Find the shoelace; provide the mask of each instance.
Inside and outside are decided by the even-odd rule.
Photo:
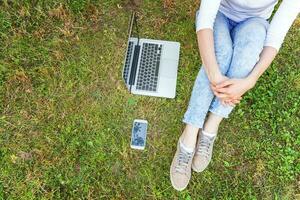
[[[178,157],[178,164],[175,168],[176,171],[181,173],[186,174],[187,172],[189,161],[190,161],[192,157],[192,153],[186,152],[181,149],[180,150]]]
[[[201,135],[200,139],[199,146],[197,153],[199,153],[201,155],[205,156],[206,159],[208,159],[210,154],[209,150],[212,143],[214,139],[214,137],[212,137],[212,138],[205,135]]]

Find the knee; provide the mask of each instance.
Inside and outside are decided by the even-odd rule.
[[[265,19],[258,17],[253,17],[244,21],[243,24],[245,26],[241,26],[241,28],[240,32],[244,35],[244,42],[246,42],[248,44],[253,44],[257,45],[259,44],[263,45],[264,42],[267,34],[267,31],[269,24]]]
[[[266,34],[267,34],[267,30],[269,25],[267,21],[265,19],[256,17],[249,20],[251,20],[251,21],[249,29],[255,30],[253,33],[253,39],[256,40],[265,40]]]

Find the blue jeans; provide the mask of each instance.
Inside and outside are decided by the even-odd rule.
[[[263,48],[264,42],[266,37],[267,29],[269,25],[268,21],[262,18],[254,17],[238,23],[228,19],[225,15],[218,11],[214,25],[214,41],[216,58],[221,72],[224,75],[230,78],[244,78],[248,76],[259,59],[259,56]],[[202,66],[199,72],[194,85],[190,101],[186,112],[183,119],[184,123],[192,125],[199,128],[202,128],[208,111],[222,117],[227,118],[233,109],[235,107],[222,105],[219,99],[215,97],[210,87],[210,82],[203,66]]]

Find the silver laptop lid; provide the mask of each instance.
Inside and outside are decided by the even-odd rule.
[[[134,47],[132,42],[130,42],[130,38],[132,37],[132,32],[134,21],[135,15],[134,11],[131,15],[128,28],[128,36],[126,52],[122,75],[123,79],[127,86],[129,79],[129,75],[131,66],[133,50]]]
[[[130,24],[129,29],[129,37],[128,41],[127,50],[124,67],[123,74],[123,78],[126,84],[130,91],[131,93],[132,87],[135,83],[135,81],[137,69],[138,60],[140,52],[140,48],[139,41],[140,41],[139,36],[139,32],[137,22],[137,17],[135,12],[133,12],[131,16]],[[137,38],[133,38],[133,36],[132,36],[135,31],[137,35]],[[132,30],[135,28],[136,31]],[[135,42],[132,41],[135,40]]]

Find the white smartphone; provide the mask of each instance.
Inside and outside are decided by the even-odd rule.
[[[142,150],[145,148],[146,142],[147,129],[148,123],[146,120],[136,119],[135,119],[133,123],[131,139],[131,148],[136,149]]]

